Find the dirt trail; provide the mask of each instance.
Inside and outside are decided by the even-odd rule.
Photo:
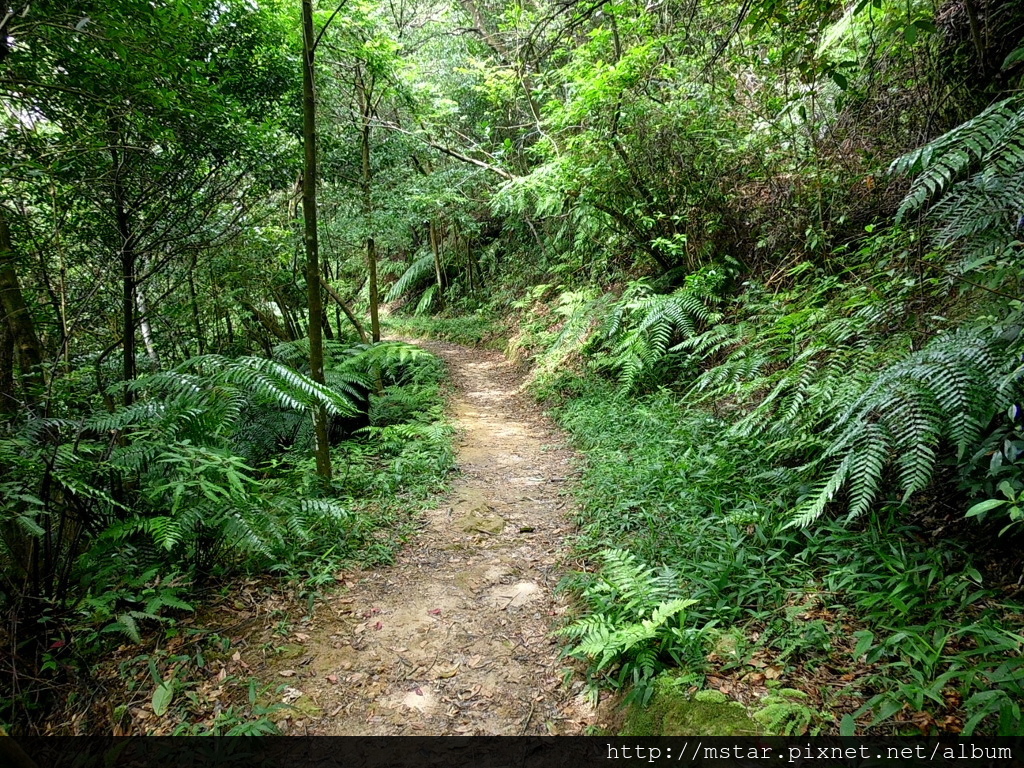
[[[456,387],[451,414],[459,431],[457,461],[460,471],[447,504],[425,514],[422,529],[390,567],[351,574],[347,591],[327,602],[304,640],[305,658],[292,661],[289,695],[297,708],[286,730],[325,735],[478,735],[579,734],[596,716],[575,691],[565,691],[561,681],[562,662],[550,633],[567,606],[553,591],[560,577],[572,503],[567,487],[572,457],[557,429],[517,392],[520,378],[500,354],[437,342],[422,343],[447,361]]]

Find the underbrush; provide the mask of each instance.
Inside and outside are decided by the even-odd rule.
[[[792,527],[787,513],[805,489],[791,474],[779,472],[763,439],[733,434],[726,420],[681,404],[678,395],[667,390],[639,398],[628,397],[610,384],[590,385],[558,409],[558,417],[587,459],[580,483],[580,550],[597,555],[605,566],[598,575],[582,574],[574,581],[591,616],[601,616],[612,630],[575,647],[576,654],[591,661],[590,684],[617,689],[638,683],[642,702],[656,673],[670,664],[700,676],[700,684],[717,687],[742,700],[756,702],[781,683],[799,689],[845,733],[880,730],[1016,733],[1021,726],[1024,605],[1012,599],[1015,588],[983,576],[977,532],[939,537],[927,528],[937,522],[916,508],[893,502],[853,526],[821,520],[812,528]],[[656,591],[660,597],[634,616],[611,610],[598,596],[609,563],[639,557],[633,572],[634,591]],[[621,653],[621,632],[681,599],[688,601],[680,623],[664,622],[628,650],[648,653]]]
[[[384,321],[387,328],[396,333],[415,338],[433,338],[469,346],[495,346],[501,344],[504,328],[496,316],[486,313],[451,317],[409,316],[392,315]]]
[[[249,734],[275,731],[269,716],[281,708],[281,696],[255,684],[250,660],[240,659],[236,648],[274,615],[283,627],[297,611],[306,616],[347,567],[388,563],[415,527],[415,514],[445,487],[453,461],[451,430],[444,418],[445,369],[439,359],[410,345],[390,343],[329,348],[326,387],[318,388],[293,366],[304,356],[300,345],[276,349],[277,361],[210,359],[138,379],[136,404],[91,419],[120,437],[101,452],[87,432],[73,445],[58,445],[56,463],[34,465],[28,451],[52,451],[48,442],[64,438],[58,431],[83,425],[56,421],[48,441],[35,442],[17,435],[0,441],[0,460],[13,469],[4,483],[7,518],[43,541],[54,540],[55,582],[42,581],[35,590],[2,594],[15,632],[3,638],[11,649],[1,722],[25,729],[56,733]],[[317,477],[311,451],[310,404],[332,408],[334,478],[327,484]],[[62,491],[40,500],[31,490],[48,467]],[[62,541],[81,521],[84,508],[98,521],[72,547]],[[16,564],[19,553],[8,530],[6,556]]]

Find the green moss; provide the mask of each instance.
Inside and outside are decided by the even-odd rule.
[[[657,680],[653,696],[645,708],[636,703],[629,708],[621,736],[727,736],[758,735],[762,733],[762,727],[752,719],[743,705],[730,699],[718,691],[701,691],[691,696],[674,683],[674,678],[666,675]]]

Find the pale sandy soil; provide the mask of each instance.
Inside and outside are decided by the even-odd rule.
[[[580,734],[599,717],[579,695],[580,683],[562,685],[565,663],[550,632],[561,624],[568,603],[553,591],[565,571],[572,569],[567,552],[572,502],[567,485],[572,480],[573,458],[561,434],[528,398],[517,393],[521,377],[499,353],[437,342],[422,343],[447,361],[455,386],[450,414],[457,429],[458,471],[449,500],[423,516],[422,528],[390,567],[346,574],[343,588],[318,610],[314,621],[303,631],[295,658],[277,660],[267,672],[268,681],[288,684],[282,696],[296,708],[281,725],[286,732],[326,735],[481,735]]]

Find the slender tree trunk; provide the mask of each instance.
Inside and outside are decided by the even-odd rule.
[[[379,300],[377,268],[376,248],[374,238],[368,237],[366,245],[369,285],[369,294],[371,322],[371,337],[373,342],[379,342],[381,338],[379,316]]]
[[[367,342],[367,337],[363,326],[351,311],[337,292],[329,283],[322,279],[322,284],[327,293],[335,302],[340,311],[344,313],[349,321],[355,329],[363,343]]]
[[[199,355],[205,354],[205,344],[203,331],[198,303],[193,272],[193,268],[190,266],[187,272],[187,282],[189,290],[189,294],[194,332],[196,336],[197,351]]]
[[[429,225],[429,238],[434,260],[435,274],[436,282],[438,293],[438,299],[440,299],[441,291],[443,290],[442,279],[442,271],[440,253],[439,240],[436,226],[434,222],[430,220]]]
[[[14,267],[14,252],[6,219],[0,211],[0,314],[5,321],[16,352],[22,380],[25,400],[31,406],[42,388],[42,348],[20,286]]]
[[[152,328],[148,316],[148,309],[143,288],[138,285],[136,293],[136,301],[139,317],[139,323],[145,347],[148,355],[155,368],[159,369],[161,366],[161,360],[153,338]]]
[[[121,174],[119,154],[115,146],[111,145],[109,150],[113,167],[113,196],[116,224],[121,240],[122,312],[123,380],[128,383],[134,380],[137,372],[135,327],[136,323],[136,255],[134,237],[128,212],[126,206]],[[134,394],[129,387],[125,387],[123,397],[126,407],[133,402]],[[113,134],[116,139],[117,135],[116,129]]]
[[[317,181],[316,110],[314,86],[314,35],[312,13],[312,0],[302,0],[303,39],[303,128],[304,162],[303,187],[304,241],[306,257],[306,277],[308,297],[308,333],[310,345],[310,359],[311,377],[318,383],[325,384],[321,319],[323,307],[320,283],[316,201],[316,187]],[[323,479],[328,481],[332,474],[326,410],[318,406],[314,411],[316,473]]]
[[[371,219],[373,211],[372,204],[372,172],[370,150],[371,124],[373,113],[372,95],[360,68],[356,81],[359,104],[362,117],[361,140],[363,211],[368,228],[372,226]],[[376,248],[374,239],[371,234],[366,240],[366,254],[369,285],[369,298],[372,342],[380,342],[379,305]]]
[[[14,389],[14,338],[7,322],[0,322],[0,414],[11,414],[17,412],[17,401]]]
[[[986,65],[985,53],[986,47],[982,39],[981,27],[977,11],[973,0],[964,0],[964,5],[968,18],[970,31],[978,62],[979,70],[984,74],[987,68]]]
[[[282,317],[283,322],[289,338],[285,340],[291,341],[300,337],[300,327],[290,311],[288,306],[280,292],[276,288],[271,291]]]

